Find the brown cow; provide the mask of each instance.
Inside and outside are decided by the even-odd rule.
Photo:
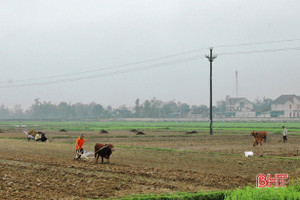
[[[253,142],[253,147],[254,147],[260,143],[261,147],[262,145],[261,141],[264,140],[264,142],[266,142],[267,136],[267,135],[266,131],[262,131],[256,132],[252,131],[251,134],[255,139],[254,144]]]
[[[109,160],[111,153],[112,155],[112,151],[114,151],[114,146],[112,144],[108,144],[96,143],[95,146],[95,153],[94,155],[96,159],[96,163],[97,163],[100,156],[101,156],[102,160],[101,164],[102,162],[103,164],[103,158],[106,158],[108,161],[109,164]]]

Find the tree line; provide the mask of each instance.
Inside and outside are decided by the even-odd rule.
[[[150,99],[140,103],[140,99],[136,99],[134,106],[130,107],[124,105],[114,108],[111,106],[105,106],[93,102],[88,104],[78,103],[73,104],[65,102],[62,102],[58,104],[54,104],[50,102],[42,102],[38,99],[35,99],[33,103],[28,110],[23,110],[20,105],[16,105],[13,109],[8,109],[5,105],[1,105],[0,110],[0,119],[4,120],[13,119],[43,120],[56,120],[60,119],[67,120],[94,119],[124,118],[171,118],[202,117],[204,118],[209,116],[209,108],[205,105],[190,105],[186,103],[177,102],[173,100],[165,102],[155,98]],[[259,112],[268,110],[271,106],[271,101],[261,101],[257,100],[254,102],[254,109]],[[223,105],[213,106],[213,112],[216,113],[225,111]]]

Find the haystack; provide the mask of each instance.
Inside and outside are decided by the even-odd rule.
[[[27,133],[30,135],[34,137],[38,134],[38,132],[34,130],[31,130]]]

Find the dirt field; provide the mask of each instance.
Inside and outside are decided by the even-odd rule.
[[[281,143],[281,135],[271,135],[268,142],[263,144],[263,148],[252,148],[253,138],[247,134],[239,135],[233,135],[218,133],[211,137],[206,134],[185,135],[181,133],[159,132],[147,132],[146,136],[136,136],[128,131],[112,131],[108,134],[100,134],[96,132],[86,132],[86,140],[85,149],[92,150],[94,142],[111,143],[116,147],[111,159],[111,164],[95,164],[94,159],[78,161],[74,160],[75,141],[80,132],[61,133],[45,131],[50,139],[50,143],[27,142],[24,138],[24,134],[20,131],[0,132],[0,195],[2,199],[92,199],[113,197],[118,198],[125,195],[148,193],[171,193],[177,191],[184,191],[195,192],[201,190],[222,190],[245,186],[249,184],[255,185],[256,175],[260,173],[268,174],[283,173],[289,173],[290,179],[300,177],[300,136],[289,136],[289,143]],[[244,158],[243,153],[253,149],[255,157]]]

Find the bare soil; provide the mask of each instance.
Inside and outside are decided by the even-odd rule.
[[[75,152],[75,141],[80,133],[74,132],[64,133],[45,131],[51,143],[27,142],[23,133],[13,131],[0,134],[0,193],[1,199],[93,199],[113,197],[117,198],[127,195],[146,193],[170,193],[178,191],[195,192],[201,190],[223,190],[255,184],[256,176],[260,173],[269,174],[280,173],[288,173],[290,179],[300,177],[300,136],[289,136],[289,143],[282,143],[280,135],[271,135],[268,143],[263,143],[263,147],[252,148],[253,138],[248,135],[217,135],[212,136],[197,134],[182,137],[183,133],[147,132],[147,136],[135,137],[135,133],[123,131],[110,131],[109,137],[103,137],[97,132],[86,132],[86,143],[83,147],[87,150],[92,150],[95,142],[111,143],[116,147],[112,155],[110,164],[96,164],[94,158],[79,161],[74,160]],[[250,150],[254,151],[254,157],[244,157],[243,153]],[[163,136],[175,135],[169,138]]]

